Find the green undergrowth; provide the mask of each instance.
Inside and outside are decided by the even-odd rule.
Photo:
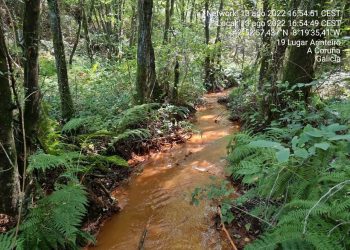
[[[253,135],[249,133],[240,133],[235,135],[229,147],[229,166],[228,171],[232,176],[234,180],[242,183],[248,191],[237,199],[229,202],[244,209],[246,204],[254,200],[254,206],[248,209],[250,214],[260,219],[263,223],[264,233],[259,239],[248,245],[247,249],[347,249],[350,245],[347,235],[349,234],[349,196],[350,172],[348,166],[350,154],[350,135],[348,126],[335,123],[330,125],[316,128],[310,125],[297,129],[282,129],[270,128],[264,133]]]
[[[80,230],[86,219],[93,220],[109,211],[117,211],[117,202],[110,197],[109,192],[130,172],[127,161],[134,152],[147,153],[150,148],[155,148],[166,142],[179,141],[186,133],[190,133],[192,127],[186,119],[190,116],[188,109],[168,104],[151,103],[132,107],[120,113],[113,114],[110,118],[99,115],[82,116],[74,118],[62,126],[47,117],[41,122],[40,137],[42,149],[29,157],[28,175],[34,176],[32,188],[36,191],[25,201],[29,207],[23,221],[20,225],[17,238],[13,230],[0,237],[0,249],[78,249],[79,246],[95,240],[87,231]]]
[[[231,226],[233,237],[243,232],[253,240],[249,245],[240,238],[236,238],[240,246],[249,249],[350,249],[349,237],[350,229],[350,204],[349,200],[350,184],[350,130],[349,101],[345,99],[341,100],[337,99],[322,100],[316,95],[312,95],[310,103],[306,106],[298,101],[290,102],[285,110],[279,110],[278,118],[267,124],[263,117],[259,116],[259,107],[248,104],[255,101],[254,95],[241,86],[230,95],[236,104],[243,102],[241,106],[231,106],[231,110],[242,112],[245,124],[241,133],[234,134],[228,148],[228,162],[227,173],[238,188],[234,190],[228,182],[221,183],[195,190],[192,197],[195,204],[201,199],[211,199],[220,204],[224,222]],[[234,192],[239,198],[231,198]]]
[[[258,90],[255,83],[257,82],[257,74],[250,69],[246,69],[244,73],[242,84],[236,88],[233,89],[229,96],[229,100],[228,107],[230,111],[231,120],[240,121],[244,130],[251,130],[255,132],[262,132],[266,127],[273,126],[285,127],[291,124],[297,124],[305,126],[307,124],[315,125],[320,124],[329,124],[335,120],[345,124],[349,122],[349,100],[344,95],[341,99],[337,93],[330,94],[326,97],[321,98],[317,93],[318,89],[322,87],[324,83],[333,74],[327,73],[319,77],[320,79],[307,84],[301,84],[291,85],[287,82],[277,82],[275,88],[266,83],[263,91]],[[306,87],[310,87],[312,93],[307,103],[302,100],[294,97],[298,94],[302,94],[302,89]],[[268,109],[266,113],[266,107],[262,103],[266,102],[268,95],[265,93],[276,92],[276,103],[272,102]]]
[[[16,240],[13,231],[1,236],[0,243],[0,249],[77,249],[88,242],[94,241],[93,237],[85,230],[81,230],[87,220],[93,221],[105,214],[110,214],[118,210],[118,203],[109,194],[123,179],[127,178],[131,171],[127,161],[133,153],[144,154],[153,149],[157,149],[165,143],[182,142],[192,130],[192,126],[187,119],[191,112],[186,108],[167,104],[151,103],[131,107],[121,112],[115,111],[106,116],[97,113],[89,115],[85,114],[74,118],[62,126],[57,122],[49,117],[47,113],[43,115],[39,132],[39,140],[42,148],[29,157],[28,175],[32,176],[33,182],[31,187],[33,191],[25,202],[29,208],[20,226]]]

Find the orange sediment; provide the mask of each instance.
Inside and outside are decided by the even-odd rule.
[[[131,181],[114,194],[122,206],[122,210],[103,225],[97,237],[97,245],[89,249],[94,250],[118,249],[122,250],[139,249],[140,239],[144,238],[142,242],[144,249],[182,249],[230,249],[230,244],[220,234],[213,225],[211,216],[216,213],[216,206],[207,201],[202,201],[198,207],[190,204],[192,191],[197,187],[212,183],[210,176],[214,176],[221,180],[225,178],[224,168],[226,163],[226,148],[230,135],[239,129],[238,126],[234,126],[228,121],[226,108],[217,103],[217,98],[228,93],[226,92],[205,95],[207,104],[198,110],[194,124],[197,129],[202,132],[193,135],[191,139],[185,144],[177,145],[165,152],[154,153],[143,165],[143,172],[133,177]]]

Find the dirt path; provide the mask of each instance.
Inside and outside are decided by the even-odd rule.
[[[140,239],[144,239],[144,249],[162,249],[166,250],[173,249],[229,249],[227,244],[214,227],[211,218],[216,209],[207,202],[203,202],[198,206],[190,205],[191,195],[195,187],[211,183],[210,176],[216,176],[220,178],[225,178],[223,169],[225,165],[226,148],[229,136],[239,128],[234,126],[227,120],[227,112],[224,106],[217,103],[217,98],[228,93],[209,94],[205,96],[207,104],[197,112],[195,125],[202,133],[196,134],[185,144],[178,145],[166,152],[162,152],[152,155],[148,161],[143,164],[144,170],[140,175],[134,177],[123,190],[118,190],[116,196],[123,206],[122,211],[108,220],[102,228],[97,238],[97,246],[89,249],[100,250],[114,249],[127,250],[138,249]]]

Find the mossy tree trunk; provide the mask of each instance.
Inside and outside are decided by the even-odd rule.
[[[23,36],[24,58],[23,62],[24,66],[24,84],[25,92],[24,115],[25,132],[27,139],[28,147],[32,152],[36,142],[39,123],[40,111],[40,101],[41,97],[39,83],[39,64],[38,60],[39,52],[39,39],[40,5],[40,0],[33,0],[31,1],[25,1],[25,6],[23,24]]]
[[[270,83],[270,89],[263,92],[265,96],[261,102],[261,109],[264,114],[264,116],[268,118],[268,122],[276,118],[276,114],[272,111],[278,106],[280,106],[280,101],[278,97],[277,81],[279,80],[281,72],[280,72],[283,67],[283,63],[288,45],[288,43],[275,42],[272,54],[271,61],[268,66],[268,70],[264,72],[265,75],[261,75],[259,76]],[[286,25],[284,25],[278,35],[277,40],[280,41],[287,41],[289,38],[289,34],[293,28],[291,26],[287,25],[289,22],[293,22],[296,18],[291,15],[284,18]],[[285,11],[293,11],[297,10],[300,4],[301,0],[291,0],[286,7]],[[289,32],[282,32],[282,30],[286,30]],[[265,90],[262,84],[262,90]]]
[[[282,80],[284,82],[288,82],[292,86],[298,83],[302,83],[306,84],[311,82],[314,80],[315,46],[310,44],[311,40],[318,40],[322,38],[320,36],[304,35],[306,36],[298,35],[290,39],[293,41],[307,41],[307,45],[296,46],[290,45],[287,50],[287,54],[285,60],[285,66],[283,71]],[[300,5],[302,10],[310,11],[311,10],[316,9],[320,12],[324,7],[324,0],[316,2],[310,2],[303,0]],[[311,86],[305,86],[301,88],[301,96],[297,93],[293,93],[292,97],[295,99],[299,99],[305,101],[307,104],[310,94]],[[314,19],[319,17],[309,17],[308,20]]]
[[[153,0],[138,0],[138,19],[139,23],[138,32],[138,39],[137,62],[137,73],[136,86],[135,101],[138,105],[152,100],[153,101],[157,100],[160,96],[160,89],[156,78],[155,63],[155,58],[154,51],[152,43],[152,18]]]
[[[315,48],[314,46],[302,46],[298,47],[294,46],[290,46],[290,48],[288,48],[288,52],[286,61],[286,65],[284,69],[282,81],[285,82],[287,81],[292,86],[298,83],[309,83],[313,81],[314,77],[314,68],[315,56],[314,52]],[[303,87],[301,99],[307,102],[309,96],[310,88],[308,87]],[[297,41],[305,39],[303,40],[311,41],[311,37],[306,38],[304,37],[298,36],[293,39]],[[299,98],[298,94],[292,95],[297,99]],[[312,52],[308,52],[310,48]]]
[[[270,62],[268,73],[267,71],[267,76],[272,83],[273,85],[278,80],[278,76],[283,65],[283,61],[288,45],[288,43],[278,43],[276,42],[273,50],[272,59],[271,64]],[[286,25],[282,27],[282,30],[286,30],[289,32],[285,33],[281,31],[280,31],[277,39],[280,41],[282,40],[286,41],[290,37],[286,34],[291,33],[292,27],[288,25],[287,24],[294,21],[295,17],[294,18],[292,14],[291,16],[286,16],[284,20],[285,20]],[[288,6],[286,6],[286,11],[293,11],[297,10],[299,5],[301,1],[299,0],[291,0]]]
[[[19,194],[19,188],[16,181],[17,173],[17,157],[13,131],[13,112],[14,106],[12,102],[12,95],[9,78],[8,55],[3,30],[2,21],[0,18],[0,73],[1,71],[0,78],[0,188],[0,214],[15,215]]]
[[[58,83],[59,90],[61,102],[62,117],[64,121],[68,121],[73,117],[74,113],[74,109],[72,97],[70,91],[68,79],[67,64],[66,60],[63,40],[61,28],[60,15],[59,9],[58,5],[57,0],[48,0],[50,20],[51,31],[53,39],[53,44],[55,55],[56,67],[57,71]]]

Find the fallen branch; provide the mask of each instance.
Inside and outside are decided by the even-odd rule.
[[[237,250],[238,250],[231,237],[225,226],[224,222],[222,222],[222,217],[221,208],[219,205],[217,208],[217,212],[220,218],[221,224],[220,223],[221,230],[225,232],[226,236],[230,242],[230,243],[232,247],[232,249]]]
[[[144,245],[148,230],[146,229],[148,228],[145,228],[142,235],[139,243],[138,250],[142,250],[144,249]]]
[[[151,216],[148,221],[146,226],[145,227],[145,228],[141,236],[138,247],[138,250],[142,250],[144,249],[144,245],[146,237],[148,232],[148,228],[150,224],[150,222],[152,218],[152,216]]]

